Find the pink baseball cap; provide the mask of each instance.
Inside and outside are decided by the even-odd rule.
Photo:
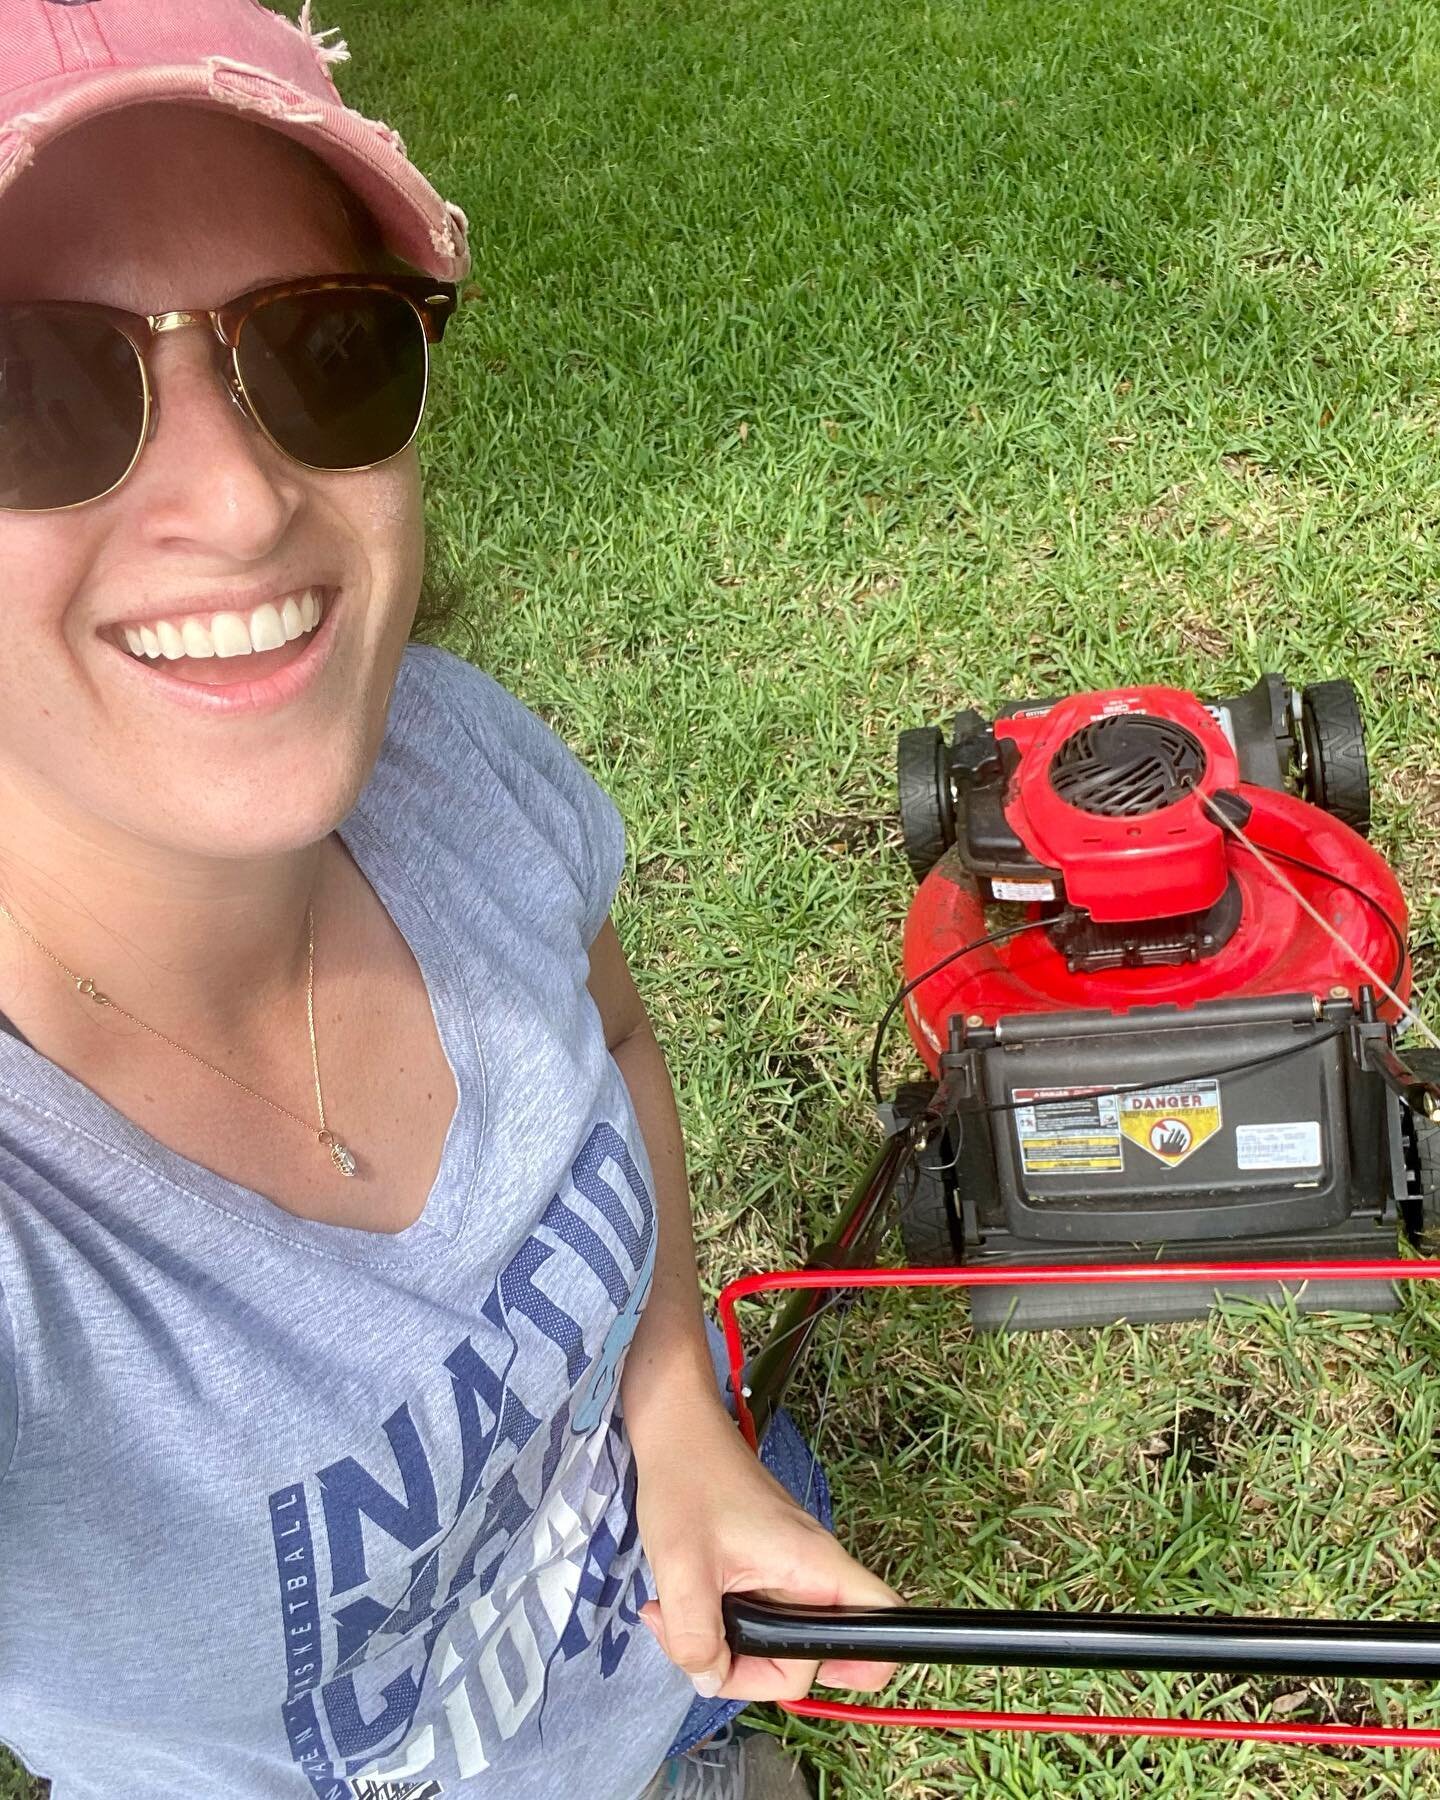
[[[297,25],[255,0],[0,0],[0,196],[45,145],[86,120],[135,105],[171,101],[227,110],[286,134],[315,152],[369,208],[390,250],[426,274],[457,281],[469,270],[466,218],[459,208],[445,201],[410,161],[398,132],[343,105],[331,75],[333,65],[348,58],[346,46],[311,22],[311,0],[306,0]]]

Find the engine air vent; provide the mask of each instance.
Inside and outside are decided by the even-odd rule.
[[[1080,810],[1101,817],[1134,817],[1154,812],[1179,801],[1197,786],[1207,766],[1203,745],[1188,731],[1171,721],[1145,714],[1116,714],[1093,721],[1069,737],[1052,760],[1049,774],[1052,787],[1063,800]]]

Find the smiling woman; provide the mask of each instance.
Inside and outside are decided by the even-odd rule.
[[[616,810],[546,726],[475,667],[412,641],[426,555],[415,435],[466,255],[462,222],[407,161],[394,133],[345,110],[328,74],[339,48],[246,0],[156,8],[147,0],[8,0],[0,66],[0,559],[7,581],[0,684],[0,1735],[67,1800],[269,1800],[304,1792],[350,1800],[382,1780],[435,1795],[631,1799],[744,1699],[802,1692],[816,1669],[729,1656],[720,1628],[721,1592],[749,1586],[816,1603],[885,1593],[746,1452],[719,1400],[699,1303],[677,1119],[666,1071],[607,915],[624,860]],[[764,1800],[760,1756],[733,1749],[706,1768]],[[811,1491],[809,1457],[782,1429],[769,1447]]]
[[[129,390],[112,391],[113,358],[62,342],[70,319],[98,322],[100,306],[162,316],[169,307],[222,306],[235,294],[316,270],[362,269],[347,215],[310,154],[270,129],[200,110],[153,107],[111,114],[72,130],[8,193],[0,219],[7,247],[3,286],[19,351],[37,339],[39,301],[84,302],[93,312],[53,311],[46,335],[95,383],[56,421],[51,385],[40,406],[57,471],[42,469],[35,431],[24,434],[29,485],[52,489],[86,474],[96,412],[115,433],[122,412],[135,417],[129,447],[90,486],[123,484],[107,497],[68,492],[64,510],[24,506],[4,524],[10,607],[43,628],[11,645],[1,731],[26,750],[25,800],[58,776],[91,810],[101,798],[114,823],[172,831],[192,847],[199,827],[229,857],[248,845],[257,851],[306,843],[353,802],[373,758],[413,610],[423,549],[414,455],[363,456],[357,471],[311,471],[262,442],[217,376],[221,345],[205,328],[156,333],[143,362],[112,326]],[[190,686],[224,674],[238,701],[269,711],[254,663],[226,665],[243,616],[287,605],[324,617],[349,612],[349,631],[313,631],[290,679],[274,692],[286,719],[254,719],[243,758],[174,711]],[[170,681],[133,680],[121,633],[165,621],[183,644]],[[358,304],[350,318],[320,315],[309,329],[287,327],[314,364],[296,365],[289,380],[315,387],[344,330],[365,325]],[[44,383],[48,362],[28,357],[27,382]],[[421,320],[410,311],[409,322],[424,354]],[[277,212],[271,196],[289,192],[295,201]],[[7,762],[0,780],[15,787],[18,770]],[[155,762],[168,764],[170,778],[153,779]],[[275,803],[283,792],[301,816]]]

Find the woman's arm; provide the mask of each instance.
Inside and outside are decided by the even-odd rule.
[[[654,1173],[659,1240],[652,1292],[626,1360],[621,1386],[625,1421],[637,1461],[641,1533],[660,1599],[642,1615],[672,1659],[690,1674],[700,1692],[747,1699],[798,1698],[820,1677],[828,1686],[881,1687],[892,1671],[878,1665],[778,1663],[748,1656],[732,1662],[724,1640],[719,1601],[724,1593],[748,1591],[816,1605],[894,1603],[894,1593],[860,1566],[775,1482],[745,1445],[719,1397],[704,1326],[680,1126],[668,1071],[612,924],[605,924],[591,951],[590,990],[601,1013],[609,1046],[629,1090]]]
[[[704,1327],[680,1124],[667,1067],[612,923],[605,924],[592,947],[589,987],[601,1014],[608,1045],[628,1088],[654,1172],[659,1240],[652,1292],[627,1356],[621,1387],[627,1427],[637,1455],[652,1436],[669,1431],[667,1417],[677,1409],[710,1406],[723,1415]]]

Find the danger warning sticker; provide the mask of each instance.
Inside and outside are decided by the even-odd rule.
[[[1115,1094],[1087,1087],[1015,1088],[1011,1095],[1023,1170],[1027,1175],[1120,1172],[1123,1168],[1123,1147],[1120,1132],[1119,1100]]]
[[[1218,1080],[1208,1079],[1175,1086],[1120,1095],[1120,1129],[1123,1135],[1168,1166],[1178,1166],[1221,1129],[1222,1109]]]

